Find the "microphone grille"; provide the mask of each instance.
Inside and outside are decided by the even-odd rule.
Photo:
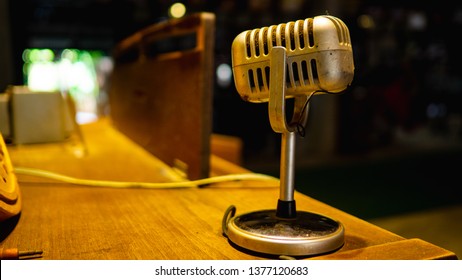
[[[318,90],[339,91],[340,85],[333,86],[322,81],[326,77],[325,72],[335,73],[339,71],[332,68],[338,66],[338,58],[336,63],[330,63],[331,58],[322,55],[322,51],[328,51],[336,57],[342,56],[342,62],[347,62],[353,68],[352,58],[344,60],[344,55],[336,52],[350,52],[346,55],[351,57],[351,40],[347,26],[338,18],[331,16],[320,16],[301,20],[245,31],[238,35],[233,43],[233,69],[235,73],[235,84],[242,97],[248,101],[261,102],[267,101],[269,86],[270,69],[269,64],[269,55],[272,47],[277,46],[285,47],[288,58],[286,68],[286,86],[288,97],[298,94],[312,92]],[[246,77],[244,79],[236,78],[236,70],[240,76]],[[339,66],[340,71],[344,71],[344,66]],[[325,65],[325,61],[329,61],[329,65]]]
[[[259,54],[268,55],[272,46],[284,46],[288,52],[292,52],[296,50],[303,50],[307,46],[312,49],[315,45],[313,26],[313,18],[308,18],[304,20],[298,20],[294,22],[290,22],[252,30],[246,32],[245,42],[246,46],[246,54],[248,58],[261,56]],[[350,45],[351,41],[348,29],[346,25],[342,21],[335,17],[329,16],[323,16],[329,19],[334,24],[337,34],[339,44]]]
[[[313,34],[313,21],[312,17],[307,19],[294,22],[285,23],[268,27],[264,27],[260,29],[256,29],[246,32],[245,42],[246,46],[246,54],[248,58],[254,57],[258,57],[261,55],[268,55],[272,46],[283,46],[289,51],[293,51],[296,49],[302,50],[307,46],[313,47],[314,43]]]

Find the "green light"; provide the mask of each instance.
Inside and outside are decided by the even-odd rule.
[[[42,61],[51,62],[54,60],[54,52],[52,50],[48,49],[44,49],[42,50],[41,50],[40,54]]]

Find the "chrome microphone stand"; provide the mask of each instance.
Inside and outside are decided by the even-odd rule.
[[[240,215],[225,221],[223,231],[233,243],[249,250],[274,255],[299,256],[318,255],[336,250],[344,245],[344,226],[339,222],[319,214],[302,211],[297,211],[294,196],[295,145],[298,125],[305,126],[308,115],[308,102],[311,95],[295,96],[292,121],[289,125],[286,120],[286,99],[285,92],[287,56],[285,48],[277,46],[272,48],[270,55],[270,93],[268,110],[271,126],[274,131],[282,134],[280,166],[280,192],[276,210],[262,210]]]

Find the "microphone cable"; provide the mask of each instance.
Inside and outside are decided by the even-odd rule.
[[[237,181],[263,181],[279,183],[279,179],[269,175],[258,173],[243,173],[215,176],[207,178],[195,180],[190,180],[170,182],[136,182],[120,181],[98,180],[94,180],[77,178],[45,170],[25,167],[15,167],[13,171],[17,174],[27,175],[55,180],[71,184],[98,187],[123,188],[135,188],[158,189],[187,188],[195,188],[224,182]]]

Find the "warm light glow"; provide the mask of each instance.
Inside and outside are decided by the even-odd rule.
[[[371,29],[375,27],[375,24],[373,18],[369,15],[362,15],[358,17],[358,24],[361,28],[366,29]]]
[[[184,4],[180,3],[175,3],[170,7],[169,12],[170,16],[174,18],[179,18],[183,17],[186,13],[186,7]]]

